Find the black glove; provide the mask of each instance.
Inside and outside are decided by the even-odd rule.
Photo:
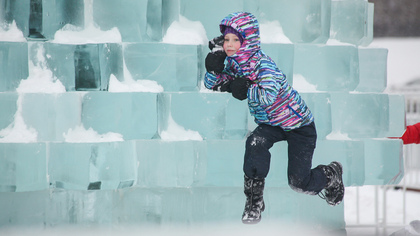
[[[231,87],[232,80],[227,80],[213,87],[213,90],[216,91],[223,92],[227,92],[231,93],[232,92]]]
[[[238,77],[240,78],[235,78],[231,83],[230,85],[232,93],[232,96],[239,100],[245,100],[247,97],[248,89],[252,82],[250,79],[243,77]]]
[[[216,37],[209,41],[208,46],[211,51],[214,52],[219,50],[223,50],[224,38],[224,36],[223,35],[219,35],[221,36]]]
[[[222,73],[223,70],[225,65],[224,66],[224,61],[227,55],[226,54],[224,51],[218,51],[214,52],[209,52],[205,60],[205,64],[206,70],[210,73],[214,74],[218,74]]]

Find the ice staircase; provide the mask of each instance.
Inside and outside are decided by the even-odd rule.
[[[404,128],[404,100],[402,96],[383,93],[386,83],[387,49],[367,47],[373,39],[373,4],[363,0],[334,1],[328,0],[271,1],[235,0],[198,1],[194,0],[15,0],[4,0],[1,11],[5,36],[15,24],[25,37],[18,40],[1,40],[0,50],[0,226],[35,226],[48,227],[74,225],[159,225],[176,224],[193,225],[211,222],[232,222],[239,224],[244,205],[242,163],[246,136],[255,126],[245,103],[234,99],[230,94],[203,90],[204,59],[208,51],[206,40],[218,35],[218,22],[229,13],[241,10],[252,12],[259,19],[264,51],[273,58],[292,84],[298,89],[314,114],[319,137],[313,161],[314,166],[336,160],[343,164],[345,186],[382,185],[399,181],[403,173],[401,141],[386,138],[400,135]],[[329,230],[339,230],[345,228],[344,205],[330,207],[320,198],[294,192],[287,185],[287,143],[278,143],[272,149],[271,169],[266,184],[265,199],[267,207],[262,222],[286,222],[297,225],[303,224]],[[188,43],[194,30],[205,29],[205,43]],[[35,90],[42,80],[49,78],[51,87]],[[173,43],[177,30],[187,44]],[[113,39],[115,31],[121,36]],[[77,33],[85,40],[77,40]]]

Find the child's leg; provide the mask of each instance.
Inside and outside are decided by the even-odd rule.
[[[251,134],[248,138],[246,142],[246,148],[244,160],[244,164],[243,168],[245,175],[252,179],[264,179],[267,175],[269,170],[271,155],[269,150],[273,145],[276,142],[286,139],[285,131],[279,127],[277,127],[266,125],[259,125]]]
[[[315,149],[317,136],[316,132],[315,123],[310,123],[312,124],[287,132],[288,150],[288,179],[290,187],[296,191],[314,195],[319,193],[326,185],[327,181],[326,177],[321,168],[316,168],[312,169],[312,160],[314,149]]]

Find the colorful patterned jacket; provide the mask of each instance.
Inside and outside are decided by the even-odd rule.
[[[244,12],[237,12],[229,15],[221,21],[220,26],[221,33],[227,25],[240,32],[244,40],[240,48],[237,53],[225,59],[225,67],[223,73],[216,75],[206,72],[204,83],[207,89],[212,89],[227,81],[239,77],[245,77],[250,79],[254,83],[249,87],[247,96],[249,108],[251,113],[254,117],[257,124],[268,124],[274,126],[279,126],[288,131],[311,123],[314,119],[311,112],[297,91],[292,88],[287,81],[286,77],[283,73],[276,65],[274,61],[261,50],[260,46],[259,25],[257,20],[252,14]]]

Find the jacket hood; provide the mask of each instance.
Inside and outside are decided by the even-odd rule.
[[[237,62],[241,69],[246,71],[252,67],[249,62],[249,60],[254,54],[260,50],[260,43],[259,24],[256,18],[253,14],[246,12],[238,12],[230,14],[221,21],[220,26],[220,30],[223,35],[226,26],[230,26],[241,34],[244,40],[242,44],[240,49],[235,54],[230,57]]]

